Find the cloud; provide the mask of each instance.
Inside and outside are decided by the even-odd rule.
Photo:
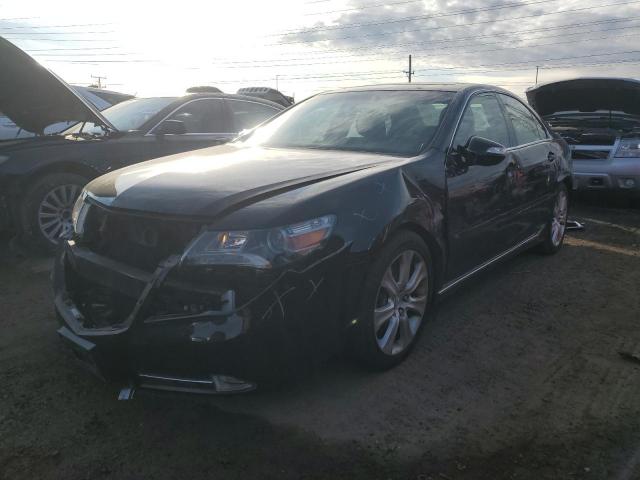
[[[539,0],[534,3],[530,0],[519,1],[499,0],[488,2],[482,0],[456,1],[437,0],[433,2],[417,2],[377,8],[367,8],[368,1],[351,1],[349,6],[366,8],[337,14],[334,18],[315,23],[307,28],[281,36],[280,41],[284,44],[354,59],[383,60],[388,57],[413,53],[417,79],[447,78],[472,80],[481,74],[502,81],[521,77],[523,71],[534,72],[537,64],[551,72],[562,64],[567,72],[608,72],[603,66],[590,64],[609,62],[611,67],[633,72],[634,64],[614,63],[640,60],[640,49],[637,45],[640,10],[638,2],[615,7],[595,8],[580,1]],[[626,2],[618,0],[603,0],[599,5]],[[613,55],[614,52],[634,52]]]

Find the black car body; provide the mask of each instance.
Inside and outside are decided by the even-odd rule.
[[[430,301],[494,262],[542,242],[549,252],[560,248],[566,215],[566,193],[571,181],[565,142],[553,137],[533,111],[508,92],[494,87],[406,84],[364,87],[318,95],[294,106],[245,137],[226,145],[157,159],[104,175],[90,183],[75,208],[75,234],[64,243],[54,270],[55,305],[62,325],[59,333],[76,353],[106,378],[147,387],[220,392],[248,389],[273,376],[335,353],[352,340],[369,364],[387,368],[406,356]],[[394,278],[388,289],[414,287],[413,293],[393,296],[384,287],[387,274]],[[410,325],[411,341],[399,343],[403,325]],[[564,199],[564,217],[555,215],[559,198]],[[367,351],[378,343],[385,354]],[[393,305],[385,324],[370,319],[386,316]],[[375,339],[366,325],[374,321]],[[414,323],[399,323],[402,315]]]
[[[13,229],[46,248],[55,245],[60,235],[69,228],[72,205],[83,186],[92,179],[107,172],[152,158],[224,143],[235,137],[240,131],[253,127],[282,110],[284,106],[259,98],[218,93],[205,93],[176,97],[131,99],[99,112],[67,85],[9,42],[0,38],[0,110],[25,130],[37,133],[38,137],[0,142],[0,230]],[[80,122],[57,135],[42,135],[47,125],[62,121]]]
[[[578,190],[606,191],[640,195],[640,81],[634,79],[614,78],[577,78],[540,85],[527,90],[527,97],[530,104],[548,123],[552,130],[567,141],[572,152],[574,187]]]

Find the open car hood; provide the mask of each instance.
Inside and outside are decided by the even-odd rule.
[[[41,135],[47,126],[58,122],[77,121],[85,121],[103,125],[115,131],[115,127],[92,105],[56,75],[39,64],[34,59],[5,39],[0,36],[0,111],[22,129]]]
[[[579,78],[575,79],[549,83],[530,88],[526,93],[528,102],[540,115],[544,117],[561,112],[594,112],[603,110],[621,112],[632,115],[640,115],[640,81],[631,79],[617,78]]]

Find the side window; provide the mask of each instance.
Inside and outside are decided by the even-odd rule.
[[[200,133],[229,133],[231,130],[227,117],[225,114],[223,100],[221,99],[201,99],[188,102],[171,115],[168,119],[183,121],[187,134]]]
[[[515,136],[516,145],[522,145],[548,138],[543,127],[531,112],[519,101],[507,95],[501,95],[500,97],[504,104],[507,117],[512,124]]]
[[[226,99],[231,109],[234,121],[235,131],[241,131],[245,129],[249,129],[254,127],[278,113],[280,111],[267,105],[254,102]]]
[[[456,148],[467,143],[468,139],[473,136],[479,136],[498,143],[505,146],[509,146],[509,137],[507,124],[498,101],[496,97],[492,94],[481,94],[472,98],[469,102],[463,115],[454,138],[453,145]]]

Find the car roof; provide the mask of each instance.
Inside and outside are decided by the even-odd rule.
[[[392,91],[443,91],[455,93],[462,92],[472,92],[480,90],[488,90],[497,91],[511,95],[513,95],[512,92],[496,86],[484,84],[458,83],[437,83],[415,82],[413,83],[398,83],[378,84],[349,87],[327,91],[321,93],[329,93],[355,91],[381,91],[385,90]]]
[[[191,99],[204,98],[224,98],[241,100],[250,101],[266,105],[271,106],[280,110],[284,109],[284,106],[274,102],[258,97],[243,95],[222,93],[212,92],[204,92],[202,93],[197,93],[185,95],[181,97],[176,97],[176,99],[183,99],[187,98]]]

